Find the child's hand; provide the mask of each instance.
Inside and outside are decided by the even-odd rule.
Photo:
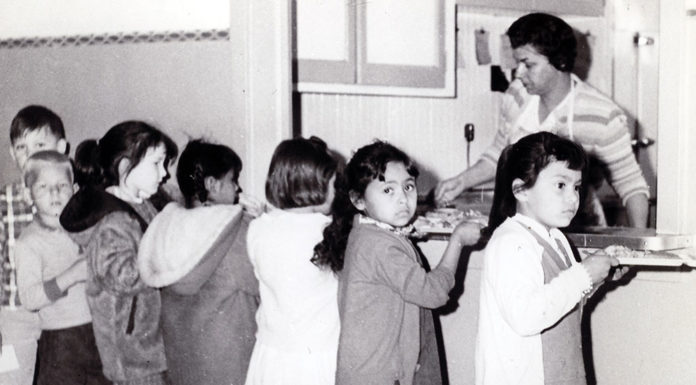
[[[602,282],[608,275],[612,267],[618,266],[619,262],[615,257],[608,255],[605,251],[600,249],[583,260],[582,264],[589,275],[594,286]]]
[[[257,217],[262,214],[265,210],[265,204],[252,196],[240,192],[239,197],[239,203],[245,211],[253,217]]]
[[[70,281],[74,284],[86,281],[87,277],[87,266],[86,259],[82,258],[73,264],[69,269],[69,274],[71,278]]]
[[[477,243],[480,238],[481,234],[481,224],[474,222],[468,222],[466,221],[461,223],[454,229],[450,238],[450,242],[458,242],[460,247],[468,245],[473,245]]]

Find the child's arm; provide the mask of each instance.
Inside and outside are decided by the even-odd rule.
[[[42,267],[43,264],[41,256],[33,250],[24,242],[18,241],[15,249],[17,264],[17,277],[18,293],[25,308],[31,311],[35,311],[51,304],[66,295],[69,288],[77,283],[85,280],[87,273],[85,260],[81,259],[73,264],[60,274],[54,278],[47,280],[43,280]]]
[[[108,291],[128,295],[134,295],[148,288],[140,277],[136,261],[138,244],[142,236],[142,232],[137,221],[127,214],[122,212],[116,212],[108,215],[109,219],[103,220],[98,234],[93,235],[96,239],[95,249],[97,254],[92,257],[89,262],[93,273]]]
[[[494,301],[503,317],[513,330],[524,336],[535,335],[553,325],[577,305],[585,293],[591,288],[590,277],[584,267],[579,263],[562,272],[548,283],[544,285],[544,275],[540,260],[541,246],[517,234],[506,234],[489,243],[486,248],[482,284],[488,294],[488,299]]]
[[[479,240],[481,233],[481,225],[473,222],[465,222],[460,224],[454,229],[442,258],[437,267],[442,267],[455,272],[459,262],[462,246],[473,245]]]

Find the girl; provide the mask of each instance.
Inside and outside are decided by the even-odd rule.
[[[247,385],[320,384],[334,384],[339,327],[339,319],[336,301],[337,279],[329,269],[322,269],[311,262],[314,247],[321,239],[323,229],[330,221],[328,214],[333,197],[333,186],[338,162],[329,154],[325,143],[316,137],[308,139],[299,138],[280,142],[272,157],[266,183],[266,198],[275,208],[250,223],[248,234],[249,256],[260,285],[261,303],[256,316],[258,326],[257,339],[253,352],[246,381]]]
[[[142,279],[151,286],[162,287],[162,327],[170,381],[175,385],[197,385],[244,384],[249,361],[255,340],[256,325],[254,317],[259,302],[257,282],[247,255],[246,236],[251,216],[245,214],[237,203],[241,189],[237,182],[243,165],[237,154],[227,146],[195,140],[188,143],[179,158],[176,177],[186,205],[171,203],[153,220],[140,243],[138,263]]]
[[[416,183],[418,171],[408,156],[398,149],[384,142],[376,142],[358,150],[347,165],[344,178],[336,185],[336,197],[332,208],[333,220],[324,233],[324,239],[316,248],[315,260],[321,266],[327,266],[340,273],[338,299],[341,323],[341,331],[338,354],[337,384],[391,384],[411,385],[418,367],[420,336],[420,319],[420,308],[435,308],[445,304],[450,290],[454,284],[454,274],[462,246],[475,243],[479,236],[479,226],[474,224],[459,225],[454,231],[441,261],[430,273],[424,270],[415,249],[408,238],[408,226],[415,213],[417,196]]]
[[[88,140],[81,143],[76,152],[76,176],[80,189],[70,200],[61,215],[60,222],[84,251],[89,266],[86,291],[88,303],[93,319],[94,334],[106,377],[117,384],[166,384],[165,376],[166,364],[160,327],[160,295],[158,290],[147,286],[141,279],[137,269],[137,247],[143,232],[157,212],[147,199],[156,192],[161,182],[167,175],[166,165],[177,156],[177,146],[167,135],[143,122],[127,121],[114,126],[98,141]]]
[[[493,234],[486,247],[482,277],[476,359],[476,384],[586,384],[580,335],[581,305],[594,286],[603,281],[611,268],[618,263],[615,258],[604,255],[592,255],[580,263],[575,261],[568,241],[558,229],[568,225],[579,207],[579,191],[586,162],[585,153],[579,145],[550,133],[540,132],[523,138],[503,152],[498,165],[493,205],[490,216],[488,232]]]

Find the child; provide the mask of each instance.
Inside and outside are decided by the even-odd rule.
[[[99,141],[89,140],[82,142],[76,151],[76,168],[80,190],[71,198],[60,217],[60,222],[84,251],[88,264],[87,299],[92,315],[95,337],[106,377],[117,384],[165,384],[166,363],[160,327],[160,295],[158,290],[147,286],[139,276],[136,260],[138,243],[145,229],[157,212],[147,199],[157,191],[161,181],[166,177],[168,160],[176,156],[177,148],[174,142],[160,131],[143,122],[127,121],[112,127]]]
[[[111,384],[103,375],[91,323],[91,317],[85,294],[86,263],[78,247],[59,224],[59,215],[73,193],[73,172],[69,157],[56,151],[40,151],[29,157],[24,168],[24,180],[37,211],[33,222],[24,229],[16,244],[15,254],[17,262],[17,280],[20,297],[25,308],[31,311],[38,311],[42,330],[38,345],[38,364],[37,384]]]
[[[617,259],[603,255],[591,255],[581,263],[575,262],[569,243],[558,228],[567,227],[579,207],[579,191],[586,162],[585,153],[579,145],[550,133],[540,132],[523,138],[505,150],[499,161],[492,209],[488,229],[492,236],[486,247],[481,285],[479,323],[476,352],[476,384],[586,384],[582,353],[580,329],[582,299],[608,275],[609,269],[617,264]]]
[[[259,302],[258,284],[247,254],[246,237],[251,216],[243,213],[238,201],[241,189],[237,183],[243,164],[235,152],[227,146],[196,140],[189,142],[179,158],[176,177],[186,205],[171,203],[152,221],[140,243],[138,261],[141,278],[151,286],[162,287],[162,330],[170,380],[173,385],[211,385],[226,384],[243,385],[255,340],[256,324],[254,318]]]
[[[478,225],[466,224],[458,226],[453,232],[441,262],[429,273],[422,267],[416,250],[408,238],[410,223],[415,215],[417,196],[416,181],[418,170],[406,154],[392,145],[379,141],[359,149],[347,165],[344,178],[336,186],[336,196],[333,207],[333,220],[324,233],[323,241],[317,246],[315,258],[319,264],[340,273],[338,299],[341,324],[336,380],[337,384],[391,384],[412,385],[417,370],[419,357],[421,308],[435,308],[445,304],[448,299],[448,293],[454,284],[454,275],[462,246],[476,242],[480,232]]]
[[[0,194],[0,251],[2,255],[0,270],[2,274],[0,293],[2,304],[0,311],[0,332],[3,338],[3,344],[11,346],[17,356],[20,370],[0,374],[0,383],[23,385],[32,385],[36,358],[37,340],[41,332],[38,315],[24,309],[18,297],[16,271],[15,242],[21,232],[33,219],[33,210],[28,190],[20,180],[2,187]],[[39,150],[55,150],[61,153],[67,153],[68,146],[62,121],[57,114],[45,107],[36,105],[30,105],[20,110],[13,119],[10,126],[10,153],[19,171],[23,170],[28,157]]]
[[[283,141],[277,147],[272,157],[266,183],[266,198],[275,208],[250,223],[247,240],[249,256],[260,285],[261,303],[256,315],[258,330],[246,381],[247,385],[281,385],[286,384],[329,385],[334,383],[336,356],[339,332],[339,319],[336,301],[337,279],[333,273],[312,263],[313,248],[321,239],[323,229],[331,220],[327,215],[333,198],[333,185],[338,162],[328,153],[326,143],[315,137],[308,139],[300,138]]]

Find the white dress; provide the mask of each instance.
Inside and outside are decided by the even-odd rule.
[[[335,381],[336,358],[340,325],[337,302],[337,278],[330,269],[321,269],[311,262],[314,246],[322,240],[322,231],[330,221],[330,217],[319,213],[297,213],[274,209],[251,222],[247,239],[249,256],[259,283],[261,302],[256,315],[258,330],[246,380],[247,385],[273,384],[333,385]]]

